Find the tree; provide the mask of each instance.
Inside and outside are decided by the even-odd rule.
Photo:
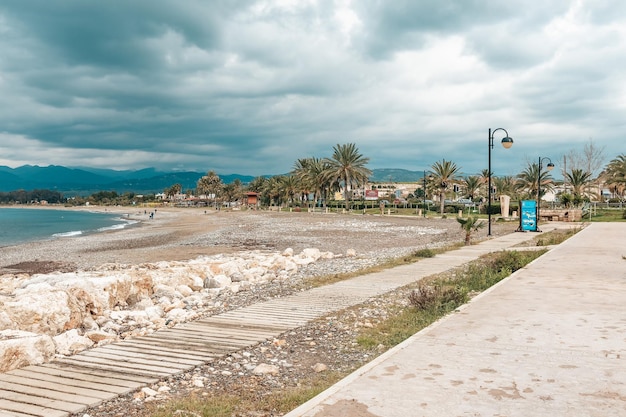
[[[316,202],[321,198],[326,196],[326,191],[330,188],[330,184],[324,173],[328,168],[328,164],[322,159],[313,157],[309,158],[299,159],[295,164],[292,173],[301,183],[302,187],[307,193],[312,190],[315,194],[314,198]]]
[[[511,196],[516,194],[516,178],[509,176],[504,176],[500,177],[495,177],[493,178],[496,189],[499,194],[509,195]]]
[[[208,196],[213,195],[214,205],[217,205],[217,200],[218,196],[222,190],[223,186],[221,178],[214,172],[216,171],[211,170],[204,176],[199,179],[196,186],[198,194],[202,194]]]
[[[182,191],[182,185],[178,183],[169,187],[164,190],[164,194],[165,194],[167,199],[171,200],[178,194]]]
[[[604,147],[599,147],[595,145],[592,139],[589,139],[588,143],[586,143],[581,153],[580,152],[573,150],[564,156],[562,172],[565,179],[566,172],[570,172],[575,169],[579,169],[585,172],[590,172],[591,180],[588,184],[589,187],[593,182],[593,178],[597,176],[599,170],[602,166],[605,160],[604,151]]]
[[[441,162],[437,162],[432,165],[431,168],[434,174],[433,182],[437,185],[436,188],[438,189],[440,202],[440,213],[444,214],[445,199],[447,190],[452,184],[460,170],[460,168],[454,162],[443,160]]]
[[[469,176],[464,179],[463,184],[467,193],[467,197],[473,200],[479,191],[482,183],[481,178],[477,176]]]
[[[282,204],[283,176],[274,176],[268,179],[266,186],[265,191],[269,197],[270,205],[275,205],[279,206]]]
[[[529,163],[523,172],[517,175],[517,181],[516,190],[531,199],[537,198],[538,184],[541,184],[541,194],[538,199],[539,201],[546,191],[552,190],[553,178],[548,170],[542,170],[540,177],[539,174],[539,167],[538,163]]]
[[[281,176],[281,181],[279,189],[282,196],[284,196],[289,204],[290,205],[293,203],[296,196],[300,191],[300,187],[299,183],[297,179],[294,175],[287,175],[285,176]]]
[[[330,184],[339,185],[343,184],[345,204],[346,209],[348,209],[349,193],[353,188],[357,188],[367,182],[372,173],[366,166],[370,159],[360,154],[354,143],[350,143],[343,145],[337,144],[333,149],[333,154],[331,158],[326,158],[323,162],[328,165],[324,172],[324,177]]]
[[[565,178],[572,188],[573,197],[573,201],[582,201],[582,197],[584,194],[584,190],[591,181],[591,173],[583,171],[582,169],[573,169],[569,172],[565,173]]]
[[[223,185],[222,190],[223,195],[225,200],[229,203],[239,201],[243,196],[243,191],[241,182],[239,179],[235,179],[234,181],[228,184]]]
[[[626,188],[626,154],[620,154],[607,165],[602,176],[605,182],[613,192],[615,195],[619,195],[623,200],[624,192]]]
[[[465,239],[464,241],[465,245],[470,245],[471,241],[471,234],[476,231],[484,227],[487,223],[474,216],[471,216],[466,219],[457,216],[457,220],[460,224],[465,233]]]

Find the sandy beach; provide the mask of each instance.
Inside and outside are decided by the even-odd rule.
[[[200,256],[251,250],[280,251],[290,247],[297,252],[308,247],[340,254],[352,249],[361,256],[383,256],[427,246],[462,241],[462,233],[455,219],[448,219],[350,214],[335,214],[258,211],[220,211],[191,208],[158,208],[153,218],[149,217],[150,209],[132,207],[90,207],[89,210],[115,212],[139,223],[124,229],[82,236],[60,238],[1,248],[0,273],[46,273],[59,270],[66,272],[85,270],[109,263],[133,265],[137,264],[192,259]],[[494,224],[493,235],[512,232],[517,225],[511,222]],[[475,240],[486,238],[486,232],[478,231]]]

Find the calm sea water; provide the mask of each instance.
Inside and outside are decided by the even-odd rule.
[[[131,223],[122,218],[119,214],[81,211],[45,209],[0,208],[0,247],[40,240],[81,235],[115,229],[122,228]]]

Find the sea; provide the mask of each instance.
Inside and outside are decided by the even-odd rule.
[[[0,208],[0,247],[9,246],[35,241],[66,237],[71,237],[124,228],[135,222],[125,218],[118,213],[110,213],[90,211],[83,211],[48,209],[9,208]]]

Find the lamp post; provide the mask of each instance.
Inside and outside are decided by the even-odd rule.
[[[489,129],[488,138],[488,236],[491,236],[491,209],[492,191],[491,178],[492,174],[491,169],[491,151],[494,146],[494,139],[493,134],[499,130],[502,130],[506,135],[501,141],[502,146],[506,149],[510,148],[513,144],[513,139],[509,136],[507,131],[503,128],[498,128],[494,130]]]
[[[426,175],[427,171],[425,169],[423,172],[423,217],[426,218],[426,191],[427,187],[426,180]],[[430,180],[432,179],[432,175],[429,175],[428,179]]]
[[[541,186],[541,180],[542,162],[545,160],[549,161],[546,167],[548,171],[551,171],[555,166],[552,162],[550,158],[546,157],[539,157],[538,162],[538,173],[537,196],[536,220],[536,232],[542,232],[538,227],[540,219],[540,208],[541,196],[540,192]]]

